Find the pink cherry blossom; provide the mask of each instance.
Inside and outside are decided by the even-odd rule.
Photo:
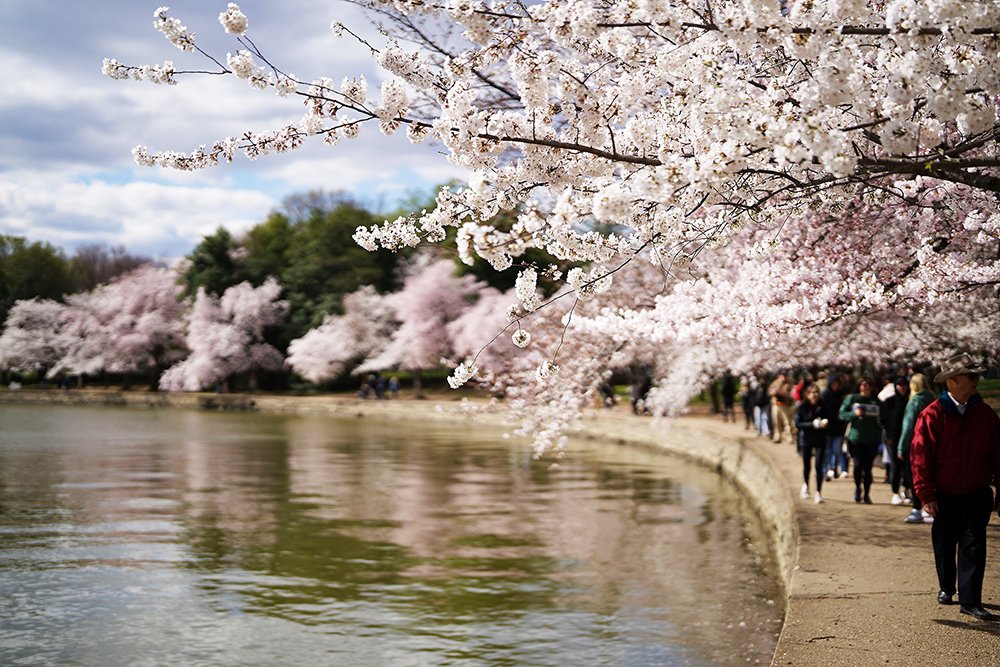
[[[456,319],[466,310],[481,285],[471,276],[455,276],[456,268],[451,260],[420,257],[405,280],[401,291],[387,296],[387,302],[393,310],[398,326],[391,334],[385,347],[365,360],[355,371],[360,373],[395,368],[406,370],[422,370],[436,367],[454,355],[454,346],[446,328],[447,323]]]
[[[8,314],[0,340],[0,369],[9,370],[22,373],[30,373],[49,368],[64,355],[66,340],[62,333],[64,305],[51,300],[41,299],[15,301]]]
[[[188,319],[186,343],[191,352],[187,358],[171,367],[160,378],[160,388],[170,391],[197,391],[225,382],[236,374],[249,373],[252,387],[257,369],[278,370],[283,366],[284,358],[281,352],[264,340],[265,328],[282,323],[288,312],[288,302],[280,299],[282,287],[275,278],[269,278],[260,286],[255,288],[248,281],[229,288],[219,298],[199,289]]]
[[[346,295],[343,300],[344,313],[340,315],[328,315],[322,324],[289,344],[287,363],[296,373],[312,382],[317,383],[332,379],[350,370],[367,357],[381,353],[388,344],[395,325],[393,310],[385,296],[379,295],[373,287],[366,286],[353,293]]]
[[[185,352],[183,337],[183,314],[187,306],[182,297],[183,288],[176,270],[147,265],[134,270],[88,292],[70,295],[64,312],[62,332],[67,341],[65,353],[53,369],[52,373],[65,372],[76,375],[94,374],[103,371],[115,373],[158,372],[183,356]]]

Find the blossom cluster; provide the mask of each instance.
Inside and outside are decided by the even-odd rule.
[[[248,19],[236,3],[229,3],[226,10],[219,14],[219,20],[224,29],[228,33],[238,35],[243,35],[248,28]]]
[[[463,362],[458,365],[447,379],[449,386],[453,389],[459,388],[473,378],[478,371],[476,367],[467,364]]]
[[[165,61],[161,64],[136,67],[127,66],[113,59],[105,58],[102,65],[102,73],[110,78],[119,80],[128,79],[139,81],[144,80],[156,84],[176,85],[174,65],[172,61]]]
[[[520,272],[516,280],[515,288],[515,292],[523,309],[528,312],[534,311],[540,306],[540,300],[537,291],[537,273],[534,268],[527,268]]]
[[[167,40],[183,51],[193,51],[195,47],[195,35],[189,32],[185,26],[177,18],[168,16],[169,7],[161,6],[154,13],[154,28],[165,36]]]

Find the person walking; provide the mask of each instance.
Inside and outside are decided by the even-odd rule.
[[[823,471],[827,441],[826,429],[829,423],[822,415],[822,406],[820,402],[820,391],[818,385],[812,384],[805,389],[804,399],[795,413],[795,423],[800,439],[800,451],[803,461],[803,483],[801,493],[802,499],[808,499],[810,475],[813,459],[815,463],[815,488],[814,503],[824,502],[821,494],[824,478]]]
[[[823,408],[822,417],[828,420],[827,435],[827,456],[826,477],[828,481],[837,477],[846,478],[848,474],[848,460],[844,451],[843,441],[846,427],[839,417],[839,408],[844,396],[842,376],[837,372],[829,377],[827,388],[821,392],[820,402]]]
[[[793,407],[794,401],[791,394],[794,387],[789,377],[783,370],[779,372],[768,388],[768,394],[771,400],[772,412],[772,428],[773,440],[776,444],[781,442],[783,433],[787,431],[792,443],[796,444],[796,434],[793,422]]]
[[[931,532],[934,557],[939,584],[938,603],[951,604],[957,586],[961,613],[983,620],[994,620],[995,616],[982,607],[982,590],[986,567],[986,527],[995,508],[992,485],[1000,481],[1000,417],[983,400],[976,390],[983,369],[967,353],[951,357],[941,364],[941,372],[933,379],[938,383],[945,383],[947,389],[919,415],[911,447],[911,459],[915,492],[934,520]]]
[[[760,381],[757,386],[754,399],[754,418],[757,435],[770,438],[771,431],[770,408],[770,398],[768,395],[767,388],[763,381]]]
[[[927,511],[922,508],[922,503],[914,491],[913,479],[911,463],[911,445],[917,419],[922,411],[937,398],[928,387],[925,375],[916,372],[910,379],[910,396],[905,409],[898,448],[898,456],[903,478],[902,485],[909,490],[912,502],[912,510],[903,521],[907,523],[933,523],[933,518]]]
[[[904,504],[905,500],[900,493],[902,477],[902,466],[899,461],[898,454],[898,445],[902,429],[902,425],[909,396],[909,383],[906,377],[898,376],[892,380],[893,391],[890,396],[881,400],[881,420],[883,427],[883,445],[885,452],[884,460],[886,465],[886,473],[892,492],[891,504],[896,505]]]
[[[754,404],[756,395],[757,383],[756,378],[752,375],[745,375],[741,377],[740,386],[741,405],[744,415],[744,430],[750,430],[754,423]]]
[[[873,504],[870,494],[873,474],[872,469],[880,444],[881,430],[878,399],[873,395],[873,379],[864,375],[859,384],[858,393],[848,394],[842,401],[839,413],[840,419],[849,424],[846,436],[848,447],[854,469],[855,493],[855,503]]]
[[[722,411],[723,421],[736,421],[734,408],[735,402],[735,397],[738,391],[737,383],[735,378],[730,371],[726,371],[722,378],[720,391],[722,399]]]

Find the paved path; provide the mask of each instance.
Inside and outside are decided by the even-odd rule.
[[[959,613],[958,605],[944,606],[936,603],[937,584],[930,544],[930,525],[903,523],[908,507],[890,505],[891,491],[880,468],[875,470],[876,482],[872,490],[873,505],[856,504],[853,499],[854,485],[850,478],[824,483],[822,505],[798,498],[802,482],[801,459],[791,444],[773,444],[740,427],[706,418],[694,418],[692,422],[735,438],[749,439],[773,459],[795,500],[799,537],[799,553],[788,594],[786,618],[772,664],[800,666],[870,665],[931,666],[957,665],[994,667],[1000,665],[1000,622],[983,622]],[[984,594],[985,608],[1000,614],[1000,520],[994,515],[988,529],[989,557]]]

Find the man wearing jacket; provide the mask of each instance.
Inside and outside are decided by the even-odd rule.
[[[984,402],[976,390],[982,368],[967,354],[952,357],[943,363],[935,382],[946,384],[947,389],[919,415],[912,442],[911,460],[915,492],[928,512],[933,515],[932,542],[939,584],[938,603],[950,604],[957,587],[961,612],[983,620],[994,620],[994,616],[983,608],[981,596],[986,566],[986,528],[994,505],[991,485],[1000,480],[1000,417]]]

